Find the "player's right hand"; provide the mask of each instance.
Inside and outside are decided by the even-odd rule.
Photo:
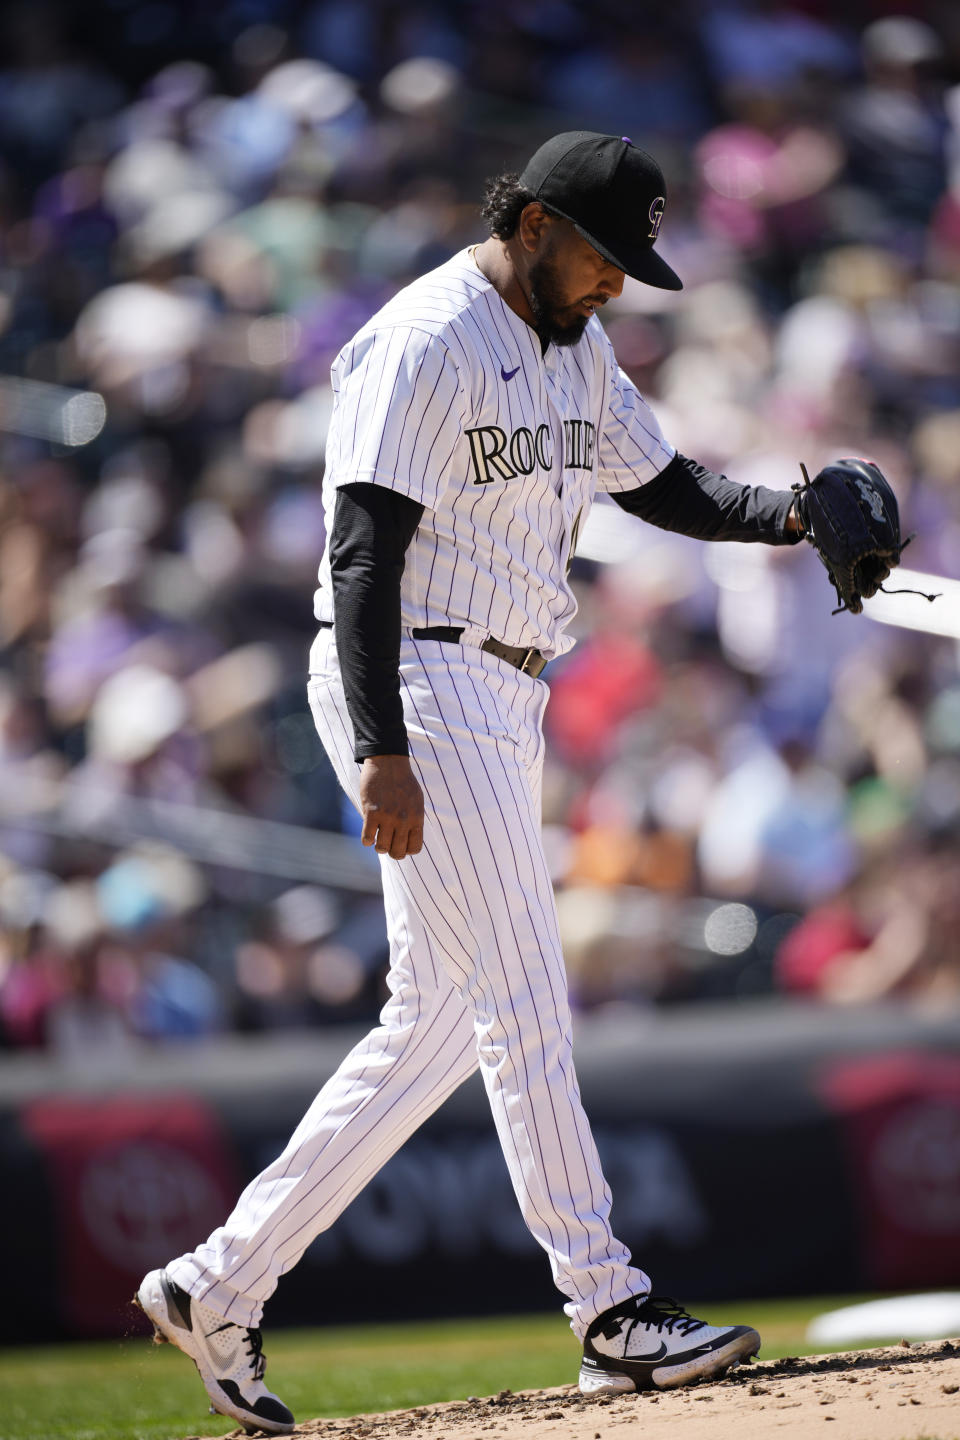
[[[363,820],[362,843],[398,860],[420,852],[423,842],[424,808],[423,792],[412,770],[408,757],[400,755],[385,755],[365,758],[361,765],[360,784],[361,812]]]

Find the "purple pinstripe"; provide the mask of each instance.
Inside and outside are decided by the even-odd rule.
[[[390,1000],[378,1025],[350,1054],[317,1097],[279,1158],[247,1187],[230,1217],[198,1250],[169,1266],[173,1278],[230,1320],[256,1325],[264,1301],[317,1233],[328,1227],[406,1138],[479,1065],[523,1219],[547,1253],[577,1334],[602,1310],[650,1287],[609,1229],[610,1198],[581,1101],[572,1059],[569,1006],[552,889],[540,837],[544,686],[476,648],[407,641],[402,650],[401,682],[411,757],[427,797],[424,850],[402,862],[381,862],[391,954]],[[565,576],[574,518],[588,507],[595,489],[630,489],[660,471],[672,455],[643,399],[617,368],[612,348],[594,321],[582,346],[542,355],[535,336],[464,256],[400,293],[344,350],[333,369],[337,399],[328,442],[325,504],[332,506],[336,486],[355,481],[389,485],[423,503],[427,511],[408,552],[402,591],[404,625],[459,624],[553,654],[570,647],[563,631],[576,605]],[[309,694],[315,723],[345,789],[358,803],[358,772],[331,632],[323,632]],[[469,442],[478,429],[506,444],[543,424],[554,459],[530,451],[530,472],[509,444],[516,473],[481,476]],[[565,428],[588,423],[596,430],[594,466],[565,461]],[[317,597],[317,618],[332,618],[327,556]]]
[[[592,321],[581,345],[543,355],[534,335],[466,258],[461,255],[396,296],[344,350],[333,370],[337,399],[327,452],[328,505],[336,485],[358,481],[390,485],[426,505],[428,513],[410,547],[402,594],[404,625],[466,624],[514,644],[535,645],[549,655],[570,648],[563,631],[576,606],[566,578],[573,519],[588,507],[595,489],[631,489],[658,472],[673,456],[645,402],[618,369],[612,349],[598,324]],[[546,424],[554,461],[491,484],[475,481],[466,429],[480,427],[510,437]],[[564,469],[564,423],[588,421],[596,428],[594,469]],[[333,618],[324,560],[316,600],[317,618]],[[520,372],[508,382],[504,371]]]
[[[424,850],[402,862],[381,861],[391,946],[390,999],[376,1028],[350,1053],[310,1107],[281,1156],[247,1187],[226,1223],[205,1244],[167,1267],[175,1280],[229,1320],[257,1325],[264,1302],[314,1237],[329,1225],[409,1135],[479,1064],[517,1199],[530,1230],[546,1251],[574,1329],[580,1336],[597,1313],[650,1286],[609,1228],[610,1197],[580,1099],[572,1059],[569,1010],[553,898],[539,833],[543,685],[477,649],[406,640],[402,648],[401,679],[412,760],[428,799]],[[311,681],[310,698],[317,729],[349,795],[358,802],[358,771],[352,757],[352,737],[330,633],[323,672]]]

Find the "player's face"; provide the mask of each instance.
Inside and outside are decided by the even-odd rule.
[[[609,299],[618,297],[623,289],[624,273],[607,261],[565,220],[553,219],[540,236],[537,255],[531,261],[528,271],[528,297],[537,332],[543,340],[562,346],[574,345],[581,337],[592,315]]]

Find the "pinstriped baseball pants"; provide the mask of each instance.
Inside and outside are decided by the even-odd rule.
[[[546,1252],[577,1336],[605,1309],[651,1286],[609,1229],[610,1196],[580,1098],[572,1057],[570,1014],[553,895],[540,835],[541,721],[547,686],[478,649],[429,641],[403,640],[400,680],[412,760],[427,801],[422,853],[399,862],[380,857],[391,953],[388,1001],[375,1028],[352,1050],[315,1099],[280,1157],[248,1185],[226,1223],[192,1254],[176,1259],[167,1270],[192,1295],[236,1323],[255,1326],[276,1283],[406,1139],[479,1064],[523,1220]],[[312,653],[309,697],[318,732],[347,794],[357,804],[359,775],[331,631],[323,631]]]

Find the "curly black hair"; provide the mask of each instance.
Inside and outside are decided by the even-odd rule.
[[[538,197],[520,183],[520,176],[514,172],[507,172],[486,181],[481,208],[481,214],[491,234],[500,239],[509,239],[514,235],[523,209]],[[543,209],[549,214],[555,213],[549,206],[543,205]]]

